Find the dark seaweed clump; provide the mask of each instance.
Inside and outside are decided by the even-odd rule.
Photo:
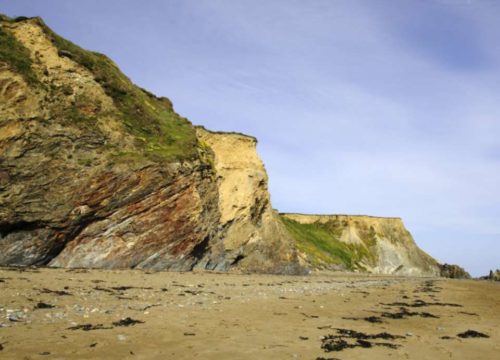
[[[381,305],[390,306],[413,307],[417,307],[438,306],[459,307],[463,307],[462,305],[453,303],[429,302],[431,303],[426,302],[422,300],[416,300],[416,301],[410,304],[411,303],[399,302],[389,303],[387,304],[381,303]]]
[[[489,336],[483,333],[473,330],[468,330],[464,332],[457,335],[458,337],[463,338],[489,338]]]
[[[439,316],[426,312],[411,312],[409,311],[405,308],[401,308],[399,312],[392,313],[390,312],[384,312],[380,315],[383,317],[393,319],[402,319],[416,316],[426,318],[439,318]]]
[[[374,316],[371,316],[367,317],[359,317],[361,318],[353,317],[343,317],[343,319],[350,320],[361,320],[366,321],[372,323],[383,323],[382,319],[380,317]]]
[[[95,325],[91,324],[80,324],[82,325],[78,325],[68,328],[68,330],[80,330],[87,331],[96,330],[107,329],[111,329],[111,327],[104,327],[103,324],[99,324]]]
[[[345,329],[336,329],[337,333],[336,335],[327,335],[323,337],[321,347],[325,352],[340,351],[345,349],[358,347],[365,348],[370,348],[376,346],[381,346],[396,349],[400,347],[400,345],[388,342],[378,342],[368,341],[378,339],[393,340],[406,338],[403,336],[393,335],[386,332],[375,334],[367,334],[353,330]]]
[[[40,290],[40,293],[51,294],[59,296],[71,296],[72,294],[66,291],[60,290],[51,290],[46,288],[42,288],[44,289]]]
[[[41,302],[39,302],[35,305],[34,309],[36,310],[37,309],[50,309],[56,307],[53,305]]]
[[[144,323],[144,321],[136,320],[129,317],[128,317],[124,319],[119,320],[121,321],[113,322],[114,327],[115,326],[128,326],[135,325],[140,323]]]

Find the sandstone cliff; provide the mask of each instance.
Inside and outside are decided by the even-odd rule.
[[[233,264],[238,264],[240,268],[255,272],[267,272],[296,273],[302,271],[298,266],[294,242],[279,219],[279,215],[272,209],[267,185],[268,181],[264,165],[257,154],[256,147],[257,142],[255,138],[243,134],[233,133],[210,132],[201,127],[197,127],[197,133],[201,142],[205,144],[214,152],[215,158],[214,166],[217,176],[218,196],[218,207],[220,214],[219,226],[221,239],[216,245],[212,247],[212,252],[208,258],[206,267],[214,267],[213,263],[219,263],[215,267],[224,269]]]
[[[419,248],[415,243],[411,235],[405,228],[400,218],[387,218],[367,216],[332,215],[281,214],[284,223],[290,232],[295,238],[303,259],[314,268],[339,269],[365,271],[382,274],[417,275],[439,276],[440,272],[437,262]]]
[[[295,265],[292,248],[274,227],[267,193],[265,172],[252,147],[235,137],[233,152],[240,142],[247,158],[247,169],[216,155],[215,164],[220,164],[221,175],[216,173],[213,150],[198,140],[194,126],[175,113],[169,100],[157,97],[131,83],[107,57],[86,51],[54,34],[39,18],[14,20],[1,16],[0,41],[0,265],[44,265],[70,267],[115,267],[190,270],[195,266],[227,270],[231,268],[268,271],[293,271],[280,265],[282,260]],[[246,192],[233,192],[231,182],[248,177]],[[205,133],[202,138],[219,152],[218,140]],[[252,192],[260,195],[249,199]],[[241,175],[231,175],[233,170]]]

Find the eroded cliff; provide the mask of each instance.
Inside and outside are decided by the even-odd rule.
[[[399,219],[346,216],[310,216],[295,214],[278,214],[272,209],[265,168],[256,151],[257,139],[242,134],[213,132],[197,127],[174,112],[171,102],[137,87],[104,55],[84,50],[52,32],[39,18],[10,19],[0,15],[0,265],[44,265],[65,267],[140,268],[175,270],[207,269],[224,271],[267,272],[292,274],[303,273],[305,267],[353,270],[411,275],[436,275],[440,273],[434,260],[419,249]]]
[[[48,265],[75,267],[145,267],[190,270],[199,257],[197,249],[205,243],[218,222],[217,191],[209,154],[199,147],[194,129],[190,123],[177,115],[165,99],[158,98],[136,87],[103,55],[85,51],[57,36],[38,18],[15,21],[3,18],[0,30],[2,52],[0,66],[0,263],[10,265]]]
[[[381,274],[420,275],[436,276],[440,275],[440,269],[436,261],[420,249],[416,244],[400,218],[389,218],[366,216],[338,215],[319,215],[287,214],[283,213],[281,216],[286,227],[294,237],[303,259],[314,268],[357,270]]]
[[[198,126],[197,133],[200,141],[214,151],[214,165],[217,176],[218,197],[218,206],[220,214],[219,228],[221,240],[212,248],[212,252],[207,259],[207,266],[212,267],[214,263],[218,264],[216,268],[238,265],[238,267],[247,271],[260,272],[296,273],[302,271],[298,265],[295,243],[281,222],[277,213],[272,209],[268,187],[268,179],[264,165],[258,155],[256,149],[257,139],[246,135],[235,133],[212,132]]]
[[[0,265],[45,265],[66,267],[141,268],[176,270],[206,269],[293,273],[299,271],[293,244],[270,205],[265,169],[256,152],[254,139],[245,136],[223,135],[195,129],[190,122],[176,114],[170,102],[137,87],[104,55],[84,50],[53,33],[39,18],[0,19]]]

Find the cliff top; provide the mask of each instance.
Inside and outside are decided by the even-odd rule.
[[[206,128],[202,125],[196,125],[195,127],[196,129],[200,129],[207,132],[211,134],[225,135],[232,136],[236,136],[246,138],[250,140],[251,140],[257,144],[258,143],[258,139],[256,137],[246,134],[240,132],[230,131],[218,131],[210,130]]]
[[[314,214],[294,213],[280,212],[278,213],[282,216],[291,217],[318,217],[326,218],[324,217],[346,218],[359,218],[378,219],[399,220],[403,220],[402,219],[401,217],[394,217],[378,216],[366,215],[354,214],[356,215],[346,214]]]

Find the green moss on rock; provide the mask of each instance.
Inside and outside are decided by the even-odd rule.
[[[289,232],[295,238],[298,249],[303,253],[307,255],[308,259],[314,266],[323,265],[342,265],[347,269],[351,270],[356,269],[364,269],[359,264],[360,261],[371,256],[366,246],[351,244],[346,244],[340,240],[344,226],[340,221],[331,221],[323,223],[318,222],[309,224],[303,224],[285,217],[280,217]]]
[[[128,132],[137,138],[137,143],[144,153],[155,160],[165,160],[170,161],[195,159],[198,155],[198,144],[194,128],[188,120],[179,116],[172,108],[171,104],[167,101],[139,88],[130,81],[108,57],[99,53],[85,50],[53,32],[41,19],[36,19],[49,38],[59,51],[59,55],[70,58],[84,67],[92,73],[96,81],[100,83],[107,95],[111,97],[119,111],[123,122]]]
[[[15,37],[6,27],[0,25],[0,61],[9,65],[13,70],[22,75],[27,82],[32,85],[38,84],[38,80],[32,68],[32,63],[29,52]]]

